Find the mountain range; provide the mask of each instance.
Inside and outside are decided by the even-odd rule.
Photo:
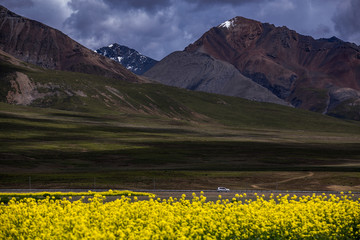
[[[155,65],[158,61],[155,60],[142,54],[137,51],[126,46],[120,45],[115,43],[105,47],[100,48],[95,51],[100,54],[118,62],[124,66],[127,69],[131,71],[136,74],[141,75],[147,71]]]
[[[143,75],[165,84],[195,90],[220,93],[226,95],[243,97],[261,101],[274,102],[274,96],[295,107],[335,116],[360,120],[360,49],[357,45],[343,41],[335,37],[316,40],[309,36],[304,36],[284,27],[276,27],[272,24],[264,23],[240,17],[236,17],[206,31],[198,40],[186,47],[184,51],[173,53],[166,57]],[[229,66],[229,63],[233,69],[230,73],[218,77],[218,65]],[[252,92],[255,83],[272,92],[272,98],[257,88]],[[244,89],[249,89],[250,95],[241,88],[245,81],[248,86]],[[186,73],[184,78],[179,72]],[[192,63],[194,59],[198,59],[197,63]],[[249,78],[253,83],[250,87]],[[191,64],[187,64],[190,60]]]
[[[295,107],[343,118],[360,120],[360,46],[334,38],[316,40],[309,36],[304,36],[289,29],[240,17],[236,17],[212,28],[196,41],[188,46],[182,51],[172,53],[159,62],[140,54],[135,50],[116,44],[101,48],[95,52],[83,46],[59,31],[36,21],[22,17],[0,6],[0,49],[3,55],[48,69],[99,75],[135,83],[154,81],[177,87],[244,98],[254,101],[267,102]],[[144,77],[137,75],[144,73]]]

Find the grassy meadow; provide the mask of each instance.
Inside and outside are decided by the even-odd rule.
[[[214,189],[221,184],[236,189],[353,190],[360,190],[360,122],[344,120],[289,107],[200,92],[196,92],[150,83],[136,84],[84,74],[37,69],[2,63],[1,95],[3,102],[7,92],[13,90],[7,81],[12,77],[11,73],[22,72],[28,76],[46,96],[33,101],[30,107],[0,103],[0,188],[95,188],[158,189]]]

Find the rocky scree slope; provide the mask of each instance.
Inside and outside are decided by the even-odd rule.
[[[255,101],[277,103],[277,104],[288,105],[287,103],[273,94],[267,89],[254,82],[250,79],[244,76],[232,65],[226,62],[214,58],[206,54],[198,52],[191,53],[178,51],[171,54],[165,58],[147,72],[146,72],[144,76],[167,85],[179,87],[197,91],[201,91],[239,97]]]

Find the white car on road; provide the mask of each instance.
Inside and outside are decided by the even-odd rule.
[[[223,187],[218,187],[217,190],[219,192],[230,192],[230,189]]]

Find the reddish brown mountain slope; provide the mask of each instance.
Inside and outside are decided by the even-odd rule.
[[[0,7],[0,49],[12,55],[21,60],[47,68],[53,69],[87,73],[107,76],[129,81],[140,81],[136,76],[126,69],[120,64],[96,53],[86,48],[73,40],[61,32],[36,21],[25,18],[18,15],[1,6]]]
[[[329,39],[322,39],[316,40],[309,36],[303,36],[285,27],[276,27],[272,25],[255,21],[240,17],[236,17],[208,31],[198,40],[186,48],[186,52],[202,52],[210,55],[220,60],[226,61],[234,65],[242,74],[270,90],[276,95],[297,107],[336,115],[332,110],[344,103],[348,106],[358,105],[360,93],[360,48],[354,44],[344,42],[334,37]]]

